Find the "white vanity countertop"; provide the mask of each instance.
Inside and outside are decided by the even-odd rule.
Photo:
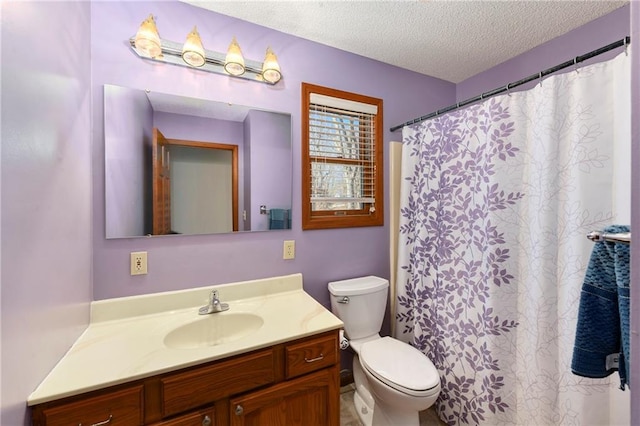
[[[129,297],[93,302],[91,306],[91,320],[89,326],[28,399],[28,405],[38,404],[215,360],[342,327],[342,322],[303,290],[301,273],[285,276],[171,292]],[[166,347],[163,341],[167,333],[179,326],[199,320],[207,316],[198,314],[198,308],[207,304],[211,289],[218,289],[221,302],[229,303],[230,310],[212,315],[251,313],[261,316],[264,322],[260,329],[237,340],[218,345],[186,349],[174,349]]]

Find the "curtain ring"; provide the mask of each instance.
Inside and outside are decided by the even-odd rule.
[[[539,72],[539,77],[540,87],[542,87],[542,71]]]
[[[506,91],[508,96],[511,97],[510,88],[510,83],[506,85],[505,88]]]
[[[624,48],[625,56],[628,56],[628,48],[627,37],[624,37],[623,42],[624,40]]]
[[[578,66],[577,57],[575,57],[574,60],[574,68],[576,73],[579,73]]]

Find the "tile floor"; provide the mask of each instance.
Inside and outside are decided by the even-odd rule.
[[[341,394],[340,396],[341,402],[340,412],[341,410],[340,426],[363,426],[359,419],[353,403],[353,393],[355,388],[352,383],[341,388]],[[439,426],[446,425],[437,416],[434,409],[431,408],[420,413],[420,426]]]

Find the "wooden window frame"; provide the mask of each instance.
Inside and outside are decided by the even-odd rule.
[[[319,86],[302,82],[302,127],[301,148],[302,164],[301,168],[302,180],[302,230],[374,226],[382,226],[384,222],[383,157],[383,101],[380,99],[354,93]],[[312,160],[309,147],[310,125],[309,115],[312,93],[373,105],[377,106],[377,112],[373,120],[375,128],[374,147],[374,166],[373,170],[375,186],[375,208],[373,212],[369,212],[369,203],[361,210],[313,211],[311,200],[311,176]],[[340,160],[336,159],[331,162],[349,164],[352,160]]]

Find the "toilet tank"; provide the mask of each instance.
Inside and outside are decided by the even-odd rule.
[[[347,337],[352,340],[361,339],[378,334],[381,328],[386,308],[389,283],[386,279],[373,276],[369,276],[339,281],[330,282],[328,286],[331,297],[331,311],[342,320]]]

